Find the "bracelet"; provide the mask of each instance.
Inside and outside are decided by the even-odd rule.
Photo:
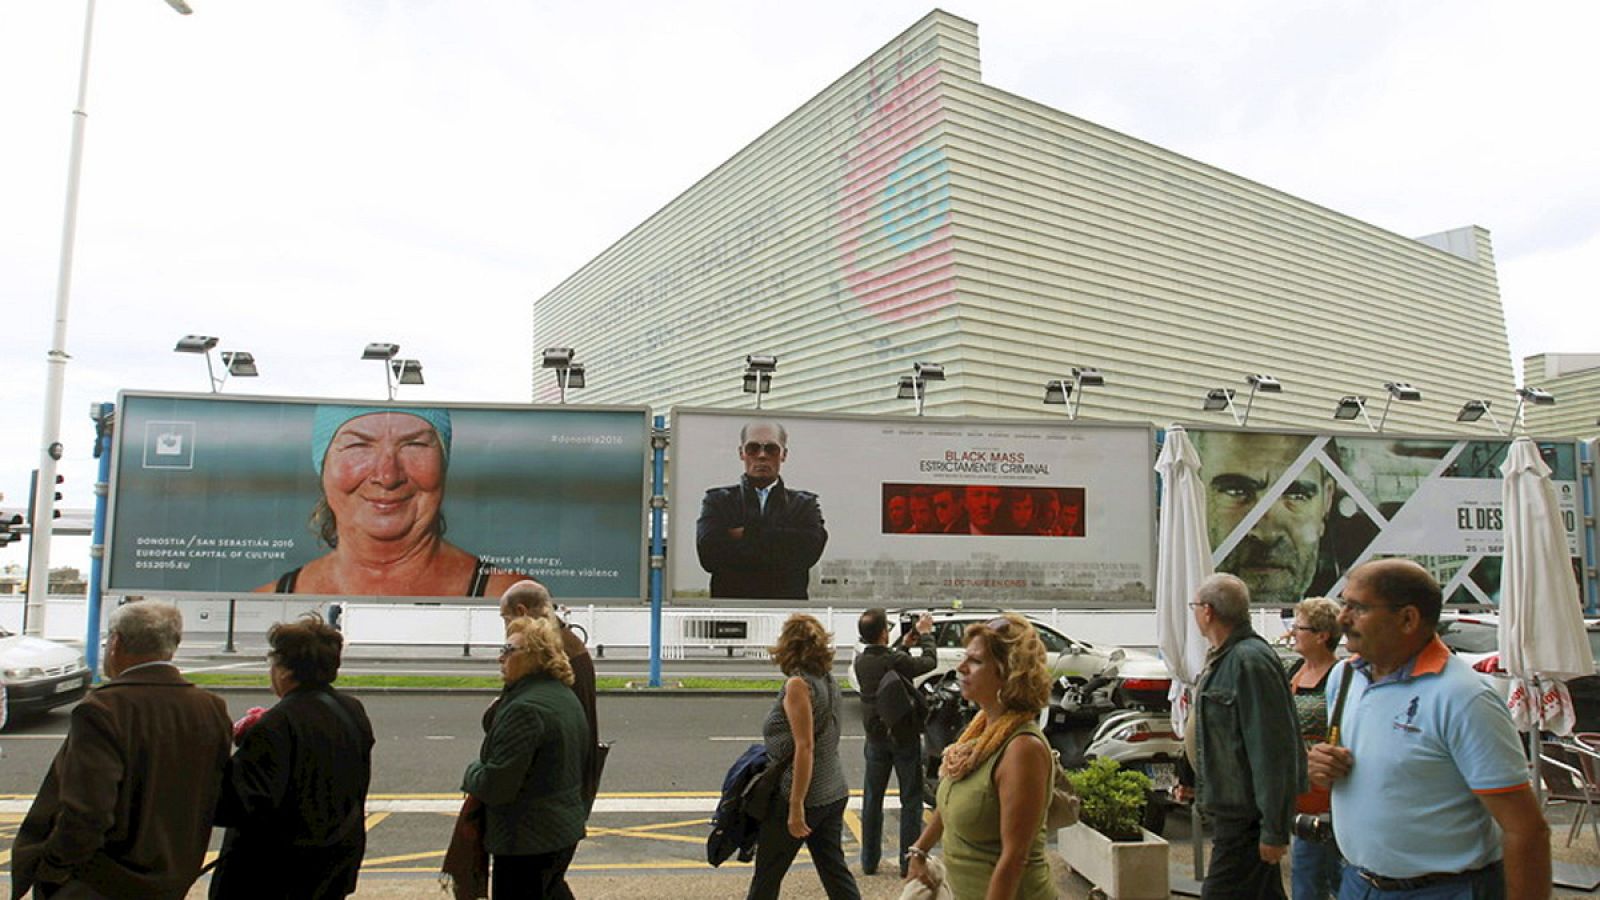
[[[916,846],[909,846],[905,852],[906,858],[914,857],[919,858],[926,862],[929,855],[928,851]]]

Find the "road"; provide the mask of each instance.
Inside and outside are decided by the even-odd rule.
[[[773,702],[772,695],[697,695],[681,693],[608,693],[599,698],[602,735],[614,743],[588,839],[581,846],[576,864],[582,872],[625,872],[639,869],[704,870],[706,824],[726,768],[748,743],[759,739],[760,727]],[[488,691],[450,694],[360,692],[376,733],[366,872],[412,873],[436,872],[447,842],[462,771],[479,749],[481,713],[493,697]],[[69,714],[61,711],[17,724],[0,736],[5,758],[0,767],[0,838],[9,839],[66,731]],[[860,720],[848,707],[842,722],[842,756],[848,782],[859,789],[863,773]],[[252,705],[269,705],[273,698],[263,691],[226,692],[230,712],[237,716]],[[858,815],[847,813],[847,854],[857,855]],[[885,832],[895,834],[893,802]]]

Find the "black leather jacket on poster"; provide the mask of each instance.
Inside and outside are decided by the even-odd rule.
[[[701,566],[711,574],[710,595],[715,598],[762,599],[807,599],[810,571],[822,554],[827,538],[817,494],[786,488],[780,478],[773,485],[763,510],[756,490],[742,476],[739,484],[707,490],[697,524],[697,550]],[[741,539],[729,536],[729,529],[744,528]]]

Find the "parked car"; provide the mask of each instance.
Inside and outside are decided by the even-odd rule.
[[[81,653],[65,645],[31,636],[18,636],[0,627],[0,678],[5,684],[9,716],[14,718],[43,712],[81,699],[88,689],[91,674]]]
[[[1156,709],[1167,709],[1171,675],[1165,664],[1154,654],[1141,651],[1094,644],[1081,639],[1070,637],[1035,617],[1023,615],[1036,628],[1049,656],[1053,675],[1085,681],[1106,668],[1112,651],[1123,649],[1124,657],[1118,664],[1119,683],[1115,693],[1119,706],[1135,705]],[[969,625],[987,621],[1000,614],[1000,609],[967,609],[932,611],[933,635],[937,649],[938,663],[934,670],[917,681],[935,677],[958,666],[963,654],[961,636]],[[901,620],[914,620],[923,610],[897,610],[890,613],[891,623]],[[898,639],[900,632],[897,627],[890,640]],[[850,679],[853,683],[853,655]]]
[[[1441,615],[1439,630],[1441,639],[1454,653],[1473,665],[1474,669],[1491,677],[1497,690],[1503,697],[1509,695],[1509,683],[1499,657],[1499,618],[1492,614],[1458,614],[1446,613]],[[1574,732],[1600,732],[1600,675],[1578,677],[1565,683],[1573,702],[1575,720]],[[1586,632],[1591,654],[1600,670],[1600,620],[1586,620]]]

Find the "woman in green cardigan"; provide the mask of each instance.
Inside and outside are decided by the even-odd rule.
[[[492,859],[492,896],[499,897],[540,898],[570,896],[563,879],[579,842],[585,835],[586,810],[581,793],[584,740],[589,732],[582,708],[570,687],[574,677],[556,625],[550,620],[521,617],[510,622],[499,659],[505,687],[486,718],[486,733],[478,760],[467,765],[462,789],[481,800],[486,808],[485,846]]]

